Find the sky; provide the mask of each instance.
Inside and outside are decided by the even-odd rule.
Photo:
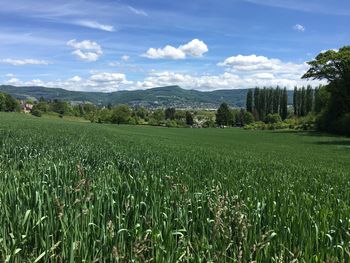
[[[285,86],[290,89],[297,85],[318,85],[323,82],[301,80],[301,76],[307,71],[308,67],[306,63],[325,50],[336,49],[350,43],[350,0],[209,0],[93,0],[0,0],[0,84],[42,86],[72,90],[110,92],[122,90],[144,89],[161,86],[176,85],[186,89],[207,90],[249,88],[257,86]]]

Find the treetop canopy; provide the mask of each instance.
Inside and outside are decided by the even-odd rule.
[[[310,69],[301,77],[305,79],[307,78],[318,79],[325,79],[330,82],[341,79],[350,79],[350,46],[345,46],[337,50],[329,50],[325,52],[320,53],[313,61],[308,62]]]

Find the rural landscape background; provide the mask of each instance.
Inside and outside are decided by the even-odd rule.
[[[208,0],[195,0],[188,3],[164,1],[56,0],[49,2],[16,0],[0,2],[0,262],[334,262],[350,262],[350,41],[349,27],[350,5],[342,1],[280,1],[240,0],[215,2]]]

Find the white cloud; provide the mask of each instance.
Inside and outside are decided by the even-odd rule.
[[[168,45],[163,48],[157,48],[159,49],[151,48],[145,54],[141,55],[150,59],[158,59],[167,58],[176,60],[179,59],[184,59],[186,58],[186,54],[181,50],[180,50],[177,48]]]
[[[10,79],[5,82],[5,83],[9,85],[20,85],[21,83],[22,82],[18,79],[16,78],[12,78]]]
[[[148,14],[143,10],[134,8],[135,7],[129,6],[128,5],[129,10],[133,12],[133,13],[141,16],[146,16],[147,18]]]
[[[46,60],[28,59],[11,59],[7,58],[9,59],[4,59],[0,60],[0,63],[9,64],[15,66],[32,65],[49,65],[49,62],[45,61]]]
[[[218,63],[219,67],[220,66],[230,67],[238,71],[248,71],[267,70],[271,70],[275,68],[276,64],[278,64],[278,60],[271,60],[266,57],[262,56],[257,56],[253,54],[253,55],[246,56],[242,55],[234,56],[228,58],[223,62]]]
[[[297,24],[293,26],[293,29],[297,31],[304,32],[306,29],[303,25],[299,24]]]
[[[303,74],[307,71],[308,67],[307,63],[301,63],[283,62],[279,59],[269,58],[262,56],[257,56],[253,54],[248,56],[240,55],[229,57],[224,61],[217,64],[224,67],[229,71],[245,74],[268,73],[272,74],[276,76],[280,75],[287,74],[295,76],[295,78],[300,79]]]
[[[45,84],[42,80],[38,79],[34,79],[28,82],[26,82],[26,85],[29,86],[44,86]]]
[[[126,62],[131,58],[129,56],[125,55],[120,58],[125,62]]]
[[[206,44],[204,42],[197,39],[195,39],[190,42],[186,44],[179,47],[179,49],[185,53],[187,55],[194,57],[199,57],[203,56],[204,53],[208,52],[208,48]]]
[[[84,61],[88,61],[90,62],[97,61],[100,55],[101,54],[99,54],[92,52],[83,52],[80,50],[76,50],[71,53],[80,59]]]
[[[68,40],[67,45],[75,49],[77,49],[71,53],[80,59],[84,61],[92,62],[93,61],[97,61],[99,58],[103,53],[101,46],[95,42],[94,41],[86,40],[79,42],[74,39],[73,39],[69,41]]]
[[[68,80],[68,81],[73,82],[78,82],[82,81],[82,78],[79,76],[75,76],[69,79]]]
[[[98,74],[93,74],[90,78],[90,80],[101,83],[102,82],[117,82],[123,84],[129,84],[132,82],[127,81],[125,74],[119,73],[96,73]]]
[[[158,59],[167,58],[176,60],[179,59],[184,59],[187,57],[185,56],[199,57],[203,56],[204,53],[208,52],[208,48],[206,44],[202,41],[197,39],[195,39],[184,45],[179,46],[178,48],[168,45],[163,48],[157,48],[159,49],[151,48],[144,54],[141,56],[146,57],[152,59]]]
[[[93,50],[97,52],[102,52],[100,45],[99,45],[95,42],[88,40],[86,40],[79,42],[74,39],[73,39],[69,41],[68,40],[67,45],[72,47],[76,49],[91,50]]]
[[[253,75],[252,76],[259,79],[274,79],[275,77],[273,74],[269,73],[257,73]]]
[[[79,20],[72,23],[81,26],[104,31],[111,32],[115,31],[114,27],[111,25],[102,24],[98,22],[94,21],[86,20]]]

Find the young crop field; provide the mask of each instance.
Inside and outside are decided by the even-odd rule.
[[[0,113],[0,262],[350,262],[350,139],[298,132],[247,131],[242,129],[177,129],[155,127],[106,125],[37,118],[20,114]]]

